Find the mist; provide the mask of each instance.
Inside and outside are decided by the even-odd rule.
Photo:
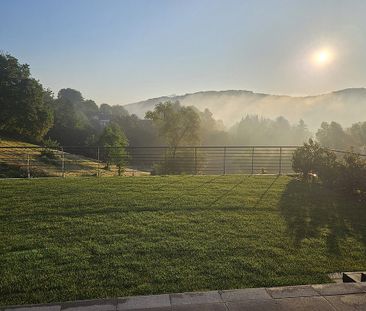
[[[206,91],[179,96],[161,97],[126,105],[125,106],[129,113],[144,117],[146,111],[151,110],[155,104],[169,100],[173,101],[178,100],[183,106],[195,106],[200,110],[209,109],[213,114],[216,119],[221,119],[228,128],[247,115],[259,115],[266,118],[274,118],[282,116],[289,120],[292,123],[297,123],[301,118],[306,123],[311,130],[316,130],[320,125],[324,121],[328,122],[335,121],[345,126],[349,126],[353,123],[363,121],[366,114],[366,88],[351,88],[315,96],[298,97],[282,95],[275,95],[256,93],[249,91],[236,90],[218,91]]]

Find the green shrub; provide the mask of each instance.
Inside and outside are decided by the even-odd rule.
[[[366,161],[353,151],[345,153],[343,159],[338,159],[336,153],[328,149],[322,147],[317,143],[309,139],[309,143],[305,143],[304,146],[297,148],[293,155],[292,164],[294,171],[300,174],[304,181],[309,181],[311,175],[316,174],[321,182],[328,187],[350,194],[358,193],[356,194],[366,195]]]
[[[343,161],[342,160],[341,167],[338,182],[338,187],[346,192],[351,193],[357,193],[366,194],[366,161],[362,159],[360,155],[353,152],[344,154]]]
[[[49,138],[45,140],[44,140],[43,144],[44,148],[41,150],[40,157],[45,159],[46,160],[55,160],[59,159],[58,150],[60,146],[58,142]]]
[[[186,148],[178,150],[177,149],[174,153],[171,149],[167,150],[164,156],[164,161],[157,163],[153,165],[152,175],[171,175],[194,174],[199,174],[204,169],[205,163],[205,153],[200,150],[195,153],[194,149],[189,148],[185,149]]]
[[[323,148],[316,142],[311,139],[310,138],[308,143],[304,143],[304,145],[296,149],[293,155],[292,162],[292,167],[295,172],[299,173],[303,180],[308,181],[311,173],[316,173],[323,164],[324,160],[324,153],[325,149]]]
[[[25,169],[20,166],[15,165],[11,165],[4,163],[0,163],[0,178],[23,178],[27,177],[27,173],[26,169]]]
[[[170,154],[168,154],[163,162],[154,164],[152,174],[155,175],[170,175],[191,174],[195,174],[195,163],[194,158],[190,155],[183,151],[184,152],[177,152],[174,157]]]
[[[329,187],[333,187],[337,184],[339,176],[340,170],[340,164],[338,160],[337,161],[337,156],[334,152],[324,148],[321,149],[314,160],[314,173],[318,176],[322,183]]]

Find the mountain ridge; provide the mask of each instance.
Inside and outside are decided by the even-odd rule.
[[[130,112],[144,118],[145,112],[154,108],[157,103],[168,101],[180,101],[182,105],[188,106],[192,105],[201,110],[208,109],[213,113],[215,118],[222,119],[227,126],[230,126],[248,114],[257,114],[265,117],[272,118],[283,116],[293,123],[302,119],[308,124],[310,128],[315,128],[319,127],[322,121],[336,121],[346,126],[359,121],[364,121],[366,118],[366,88],[362,87],[347,88],[316,95],[298,96],[258,93],[246,90],[199,91],[182,95],[162,96],[132,103],[123,106]]]

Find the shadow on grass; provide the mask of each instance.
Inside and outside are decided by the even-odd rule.
[[[235,183],[231,188],[226,190],[223,194],[219,196],[211,202],[210,201],[210,205],[214,205],[215,204],[226,197],[236,188],[240,185],[247,179],[251,177],[252,175],[248,176],[245,176],[240,179],[239,182]]]
[[[176,184],[180,184],[184,183],[187,179],[190,179],[194,177],[196,175],[182,175],[184,176],[176,175],[165,175],[166,178],[169,178],[169,176],[179,176],[181,177],[173,181],[169,181],[168,183],[164,183],[164,184],[160,186],[155,189],[152,190],[154,191],[159,191],[164,189],[169,186],[175,185]]]
[[[163,205],[165,206],[169,206],[179,200],[186,195],[189,194],[195,193],[196,191],[204,186],[206,186],[218,180],[220,176],[221,175],[217,175],[210,179],[201,183],[198,185],[196,185],[192,188],[190,188],[182,189],[182,193],[180,195],[176,196],[171,200],[165,204]]]
[[[272,187],[277,180],[278,180],[279,176],[278,174],[273,180],[271,183],[262,194],[254,206],[254,208],[258,207],[262,201],[265,196],[266,196],[268,192]]]
[[[360,202],[354,197],[348,197],[324,187],[320,184],[307,184],[297,180],[292,180],[287,186],[280,201],[280,211],[287,224],[289,234],[293,240],[294,244],[299,246],[304,239],[311,238],[316,238],[322,235],[326,236],[326,245],[329,253],[336,255],[340,255],[340,241],[349,237],[357,239],[366,247],[366,206],[365,202]]]

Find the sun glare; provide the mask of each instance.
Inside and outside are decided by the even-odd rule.
[[[331,63],[333,59],[333,53],[328,49],[320,49],[322,50],[317,50],[317,51],[313,53],[312,60],[315,65],[319,66],[323,66],[327,65]]]

